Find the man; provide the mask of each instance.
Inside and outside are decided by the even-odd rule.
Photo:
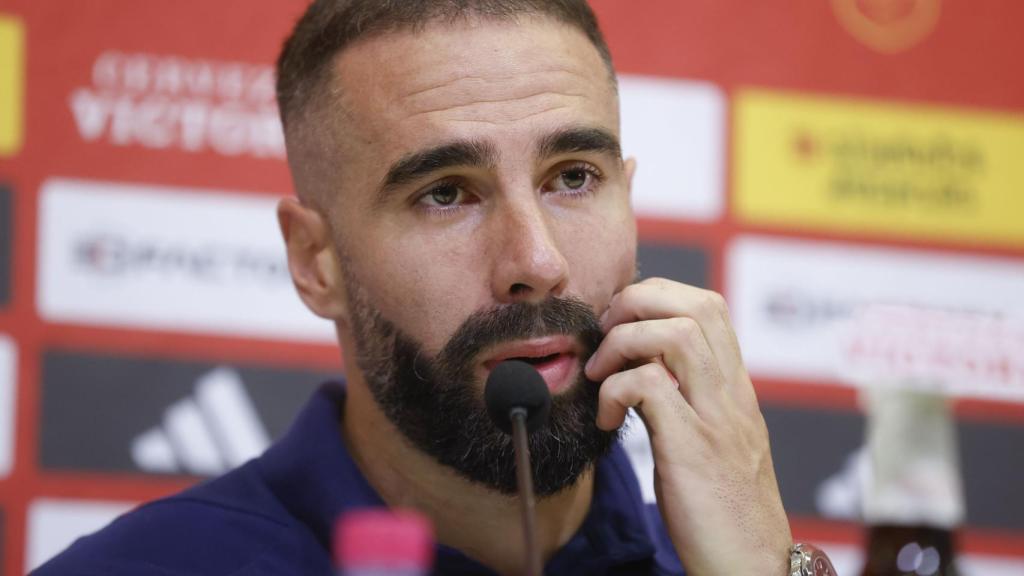
[[[318,0],[301,19],[278,61],[278,93],[297,198],[280,202],[278,216],[296,289],[311,311],[334,322],[349,365],[344,389],[327,386],[311,401],[289,434],[259,459],[213,482],[131,512],[97,534],[79,541],[38,574],[329,574],[330,525],[335,516],[354,507],[383,505],[416,509],[431,519],[439,544],[435,568],[441,573],[524,573],[511,442],[488,421],[481,396],[488,372],[501,360],[520,357],[537,366],[554,398],[550,423],[532,436],[539,541],[548,574],[679,573],[679,560],[690,574],[790,575],[791,536],[774,475],[767,434],[722,298],[711,292],[657,278],[634,284],[636,233],[629,195],[635,161],[621,159],[616,81],[607,48],[584,0],[464,0],[436,1]],[[615,436],[631,407],[637,409],[650,436],[657,507],[644,505],[635,476]]]

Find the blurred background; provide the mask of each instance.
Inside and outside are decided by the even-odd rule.
[[[639,217],[641,272],[712,288],[726,295],[771,434],[776,467],[796,538],[821,545],[832,554],[840,574],[860,574],[866,556],[900,555],[900,574],[932,575],[954,550],[962,574],[1024,575],[1024,73],[1023,3],[1012,0],[819,0],[808,2],[725,0],[593,1],[620,73],[624,149],[639,160],[634,202]],[[331,326],[307,313],[293,293],[274,216],[275,199],[292,191],[274,98],[273,62],[304,1],[2,0],[0,4],[0,575],[21,574],[122,511],[215,475],[258,453],[281,432],[317,384],[344,371]],[[928,534],[893,543],[893,526]]]

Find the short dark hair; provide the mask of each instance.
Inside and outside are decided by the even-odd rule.
[[[291,35],[285,42],[277,62],[277,97],[282,123],[287,127],[289,120],[309,106],[314,97],[330,79],[330,62],[348,45],[360,38],[403,30],[417,30],[434,21],[450,22],[474,16],[511,20],[522,14],[543,15],[577,28],[586,35],[607,65],[610,74],[614,75],[610,53],[599,28],[596,17],[585,0],[314,0],[297,23]]]

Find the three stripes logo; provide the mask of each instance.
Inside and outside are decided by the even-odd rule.
[[[263,425],[238,373],[228,367],[219,367],[199,377],[192,394],[175,402],[165,409],[161,423],[149,429],[133,439],[130,447],[132,459],[141,470],[156,473],[186,473],[198,475],[217,475],[237,466],[260,454],[270,443],[269,436]]]
[[[213,476],[237,466],[260,454],[272,439],[284,433],[307,400],[322,383],[337,377],[334,373],[245,364],[223,365],[209,362],[56,349],[43,351],[41,400],[39,424],[38,461],[43,470],[75,473],[138,474]]]

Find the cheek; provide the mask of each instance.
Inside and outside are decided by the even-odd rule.
[[[571,285],[570,292],[579,295],[594,306],[597,314],[602,313],[613,295],[635,280],[636,268],[636,227],[631,214],[627,211],[624,216],[596,219],[569,242],[573,249],[566,256],[570,264]]]
[[[439,250],[435,247],[444,243],[415,241],[407,243],[390,243],[387,251],[366,252],[364,272],[371,298],[382,314],[402,331],[422,344],[428,353],[436,353],[456,330],[460,322],[480,306],[474,307],[479,298],[477,286],[483,285],[483,276],[472,267],[472,255],[461,253],[460,249]]]

